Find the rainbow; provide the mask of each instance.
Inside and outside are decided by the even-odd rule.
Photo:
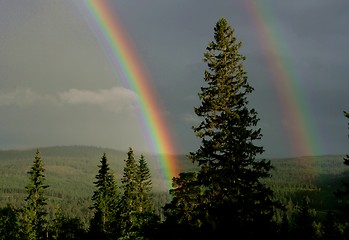
[[[280,53],[286,52],[286,48],[281,43],[286,41],[280,40],[281,35],[277,33],[278,28],[276,24],[276,20],[272,18],[270,11],[270,5],[254,0],[246,0],[244,2],[253,23],[257,30],[259,41],[266,57],[266,61],[269,66],[272,81],[276,91],[282,113],[282,117],[288,133],[290,145],[293,153],[297,156],[311,156],[319,152],[317,140],[313,127],[313,122],[309,113],[309,109],[305,100],[304,95],[297,83],[298,79],[295,71],[287,60]]]
[[[177,176],[179,172],[177,159],[175,158],[176,148],[171,136],[170,130],[166,123],[162,109],[159,104],[159,100],[151,86],[149,75],[136,53],[135,49],[127,33],[123,28],[121,23],[109,2],[105,0],[80,0],[79,7],[84,9],[83,13],[89,19],[89,23],[93,29],[102,44],[104,49],[109,56],[121,81],[129,88],[135,92],[138,96],[137,103],[139,105],[141,120],[152,148],[159,156],[159,160],[166,186],[170,190],[172,177]]]

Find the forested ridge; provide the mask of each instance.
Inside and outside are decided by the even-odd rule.
[[[239,51],[242,45],[235,36],[234,30],[223,17],[214,26],[214,40],[208,44],[203,60],[207,65],[204,74],[204,83],[198,94],[201,103],[193,109],[200,120],[193,128],[194,133],[202,142],[198,149],[185,155],[177,156],[180,173],[172,178],[172,186],[169,190],[165,188],[161,166],[153,155],[135,152],[131,145],[127,152],[84,146],[74,146],[39,148],[19,151],[0,151],[0,192],[0,239],[27,239],[32,240],[65,239],[150,239],[268,239],[349,239],[348,197],[349,193],[349,155],[327,156],[309,156],[285,159],[263,159],[264,147],[257,144],[262,137],[262,129],[258,127],[258,113],[249,103],[248,96],[255,90],[250,84],[243,64],[246,59]],[[344,111],[344,116],[349,119],[349,113]]]
[[[80,219],[84,229],[88,228],[89,222],[92,215],[90,208],[92,204],[91,198],[95,188],[93,184],[101,156],[105,153],[109,159],[110,167],[115,173],[116,180],[120,182],[127,153],[111,149],[89,146],[56,146],[40,148],[41,154],[46,172],[47,183],[49,187],[46,194],[48,198],[47,207],[52,219],[59,205],[62,212],[67,217]],[[276,196],[284,201],[286,205],[291,205],[289,211],[296,212],[304,197],[308,198],[311,207],[320,219],[324,218],[329,209],[338,210],[341,206],[333,191],[341,187],[342,182],[348,174],[348,169],[343,163],[343,155],[329,155],[327,156],[315,156],[291,158],[270,159],[273,165],[272,176],[266,183],[276,192]],[[1,173],[0,198],[0,205],[3,209],[9,206],[16,208],[24,207],[24,200],[26,196],[25,187],[28,181],[27,173],[30,168],[36,149],[29,149],[25,150],[0,150],[0,169]],[[155,156],[146,156],[151,173],[152,183],[159,182],[152,187],[152,202],[157,214],[162,217],[162,209],[170,200],[170,195],[161,182],[164,180]],[[184,166],[183,171],[194,170],[192,165],[185,155],[178,156],[179,161],[188,162],[178,164]]]
[[[123,172],[124,164],[124,160],[127,155],[126,152],[119,151],[111,149],[89,146],[54,146],[40,148],[41,153],[44,163],[46,172],[48,188],[46,194],[49,198],[48,207],[53,211],[58,204],[62,206],[62,211],[70,217],[76,216],[82,219],[83,223],[87,223],[90,217],[89,210],[91,203],[91,197],[94,190],[94,186],[95,176],[98,170],[97,166],[102,155],[104,152],[108,157],[111,169],[114,171],[116,180],[120,183]],[[4,207],[8,204],[17,207],[23,206],[26,193],[24,187],[27,183],[28,179],[27,173],[31,166],[33,157],[36,149],[27,149],[25,150],[4,150],[0,151],[0,173],[1,177],[0,186],[0,206]],[[153,192],[155,197],[154,202],[157,212],[161,212],[161,206],[170,198],[164,183],[163,174],[156,156],[150,154],[146,156],[148,160],[152,178]],[[186,156],[178,156],[181,162]],[[135,153],[137,158],[140,154]]]
[[[111,168],[114,172],[116,179],[120,182],[126,152],[91,146],[56,146],[39,148],[45,165],[47,179],[47,183],[50,187],[47,192],[54,209],[54,202],[60,202],[68,205],[62,210],[71,215],[76,215],[82,218],[86,217],[86,210],[91,202],[91,198],[94,188],[93,182],[98,169],[97,165],[103,153],[107,154]],[[343,163],[343,155],[330,155],[326,156],[318,156],[291,158],[270,159],[275,168],[272,172],[272,178],[267,181],[280,196],[300,196],[306,193],[323,202],[325,195],[330,203],[321,205],[318,209],[325,209],[329,205],[334,206],[337,202],[333,194],[333,190],[340,186],[343,179],[346,175],[347,168]],[[8,204],[18,207],[23,204],[25,193],[24,187],[27,183],[28,178],[26,174],[30,168],[36,149],[28,149],[24,150],[0,150],[0,172],[1,178],[0,193],[0,203],[3,208]],[[164,179],[156,157],[151,155],[145,155],[150,169],[153,183],[154,205],[161,204],[155,207],[160,211],[163,204],[168,201],[170,196],[163,183]],[[185,155],[178,155],[179,165],[183,167],[182,171],[190,171],[194,168]]]

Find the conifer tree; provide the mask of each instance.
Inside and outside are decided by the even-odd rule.
[[[57,207],[55,211],[50,232],[50,239],[55,240],[81,240],[86,239],[86,232],[83,228],[83,224],[78,217],[70,218],[68,217],[63,214],[61,207]]]
[[[26,203],[24,211],[24,233],[29,240],[36,240],[47,239],[47,211],[45,207],[47,199],[44,195],[45,191],[48,187],[45,183],[46,179],[44,173],[45,172],[39,150],[37,149],[33,164],[30,171],[28,172],[29,176],[29,182],[27,186],[26,185],[27,196],[25,200]]]
[[[10,206],[6,206],[8,207],[4,207],[0,208],[0,240],[7,240],[9,239],[14,240],[19,239],[17,240],[23,239],[20,235],[20,227],[18,223],[18,210]]]
[[[152,190],[152,185],[150,172],[146,161],[143,154],[141,156],[138,163],[136,162],[133,149],[129,147],[128,156],[125,162],[124,174],[121,180],[124,193],[122,199],[122,239],[142,239],[145,237],[151,237],[154,232],[154,226],[158,223],[158,218],[154,213],[153,207],[151,203],[150,195]]]
[[[118,188],[114,178],[113,172],[110,170],[108,161],[105,152],[102,157],[100,162],[98,174],[96,175],[96,179],[97,179],[94,183],[97,189],[94,192],[92,197],[94,213],[94,217],[91,221],[91,225],[90,230],[91,234],[94,238],[103,239],[113,239],[113,236],[117,235],[117,226],[118,213],[120,201],[120,196]]]
[[[335,211],[329,210],[326,215],[326,218],[323,224],[323,239],[325,240],[344,239],[341,233],[339,222],[334,212]]]
[[[137,212],[138,231],[140,236],[144,237],[147,239],[153,239],[155,232],[159,222],[159,216],[155,214],[154,207],[152,203],[152,180],[149,168],[148,169],[148,164],[143,154],[142,154],[138,162],[138,171],[137,175],[138,181],[138,192],[139,204]]]
[[[282,220],[280,226],[279,234],[278,234],[280,239],[286,240],[290,239],[290,224],[286,213],[284,213],[282,217]]]
[[[271,176],[269,172],[272,168],[270,161],[256,159],[256,156],[264,152],[263,147],[254,144],[262,138],[261,129],[257,127],[258,119],[256,110],[248,106],[248,94],[252,93],[254,89],[249,83],[243,64],[245,57],[239,53],[241,46],[234,35],[234,30],[229,25],[226,19],[222,18],[216,24],[214,30],[214,41],[210,42],[204,55],[204,60],[209,68],[205,70],[204,79],[206,84],[198,94],[202,104],[195,109],[195,114],[203,119],[201,123],[193,129],[197,137],[201,139],[201,145],[197,151],[190,153],[189,158],[200,167],[196,183],[202,187],[202,199],[197,209],[201,209],[202,220],[202,228],[206,237],[210,235],[218,237],[233,234],[248,239],[257,239],[267,233],[274,226],[272,218],[276,204],[273,199],[273,191],[260,181]]]
[[[165,228],[164,232],[171,236],[175,239],[195,239],[201,224],[200,220],[200,216],[198,216],[200,209],[197,208],[200,201],[200,187],[196,184],[197,178],[197,172],[183,172],[179,174],[179,177],[174,177],[172,181],[172,187],[174,188],[169,191],[172,197],[172,201],[164,206],[164,212],[166,220],[163,226]]]
[[[124,237],[127,234],[131,234],[138,230],[137,215],[139,204],[139,196],[138,192],[139,188],[138,186],[139,182],[138,177],[138,170],[136,161],[134,155],[133,149],[129,147],[128,156],[125,161],[125,165],[123,173],[123,176],[121,180],[124,193],[122,199],[122,232]]]
[[[315,229],[313,225],[314,220],[314,214],[313,214],[311,209],[310,208],[309,201],[310,201],[308,197],[304,197],[301,202],[301,203],[299,207],[298,213],[295,220],[295,225],[294,234],[293,238],[296,239],[305,240],[312,239],[315,235]]]
[[[139,208],[139,212],[142,213],[148,213],[152,212],[152,209],[150,196],[152,189],[152,181],[150,171],[149,169],[146,161],[143,154],[142,154],[139,160],[138,169],[138,178],[139,184],[138,182],[139,191],[138,196],[139,194],[139,201],[140,203]]]

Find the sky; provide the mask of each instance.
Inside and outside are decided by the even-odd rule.
[[[213,40],[214,26],[221,17],[225,18],[233,29],[236,38],[243,43],[240,52],[247,57],[244,64],[250,85],[256,90],[248,96],[250,106],[256,110],[260,119],[258,124],[264,137],[257,143],[265,148],[265,157],[287,157],[304,155],[349,154],[348,121],[342,111],[349,111],[348,93],[349,89],[349,2],[344,0],[295,0],[291,1],[269,0],[175,0],[109,0],[122,25],[132,42],[139,59],[149,72],[151,88],[155,91],[172,138],[179,154],[186,154],[197,149],[201,143],[191,128],[201,121],[194,115],[194,108],[200,105],[198,93],[204,84],[203,76],[206,66],[202,59],[208,43]],[[62,145],[86,145],[126,150],[131,146],[135,151],[152,152],[135,99],[137,94],[122,82],[116,69],[86,18],[88,14],[77,1],[59,0],[0,0],[0,150]],[[296,144],[304,146],[299,151],[295,149]],[[287,102],[293,104],[293,108],[287,108]],[[295,123],[297,118],[302,120],[300,124]],[[278,82],[286,87],[278,87]]]

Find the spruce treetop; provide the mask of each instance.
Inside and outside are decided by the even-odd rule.
[[[242,45],[234,35],[234,29],[230,27],[226,19],[222,18],[216,24],[214,28],[214,40],[208,44],[203,60],[207,65],[204,75],[205,85],[198,94],[202,104],[194,109],[197,116],[201,117],[202,121],[197,126],[193,126],[194,133],[201,139],[201,145],[197,151],[190,153],[189,158],[200,166],[196,181],[196,186],[200,186],[201,190],[199,198],[201,202],[196,204],[205,212],[197,214],[205,217],[199,220],[210,229],[218,234],[226,234],[233,230],[244,235],[249,232],[248,228],[257,229],[255,233],[255,237],[267,229],[271,230],[272,217],[277,203],[273,201],[273,193],[271,189],[262,183],[261,179],[271,176],[269,172],[272,168],[270,161],[257,160],[256,156],[264,152],[263,147],[256,145],[256,141],[262,138],[261,129],[257,127],[259,119],[256,110],[249,106],[248,96],[255,90],[249,83],[247,73],[244,69],[245,56],[239,52]]]
[[[214,41],[210,42],[204,55],[204,60],[209,68],[205,70],[204,79],[207,85],[201,88],[199,95],[201,102],[201,106],[195,108],[195,113],[204,120],[197,126],[192,128],[197,136],[202,139],[202,146],[195,154],[191,153],[191,159],[201,164],[213,164],[223,155],[232,159],[249,159],[253,158],[264,151],[263,147],[254,145],[252,142],[262,137],[261,130],[255,127],[259,120],[257,113],[254,109],[249,109],[247,95],[253,91],[253,87],[249,84],[247,74],[243,68],[243,64],[245,57],[239,51],[241,44],[234,35],[234,31],[228,24],[224,18],[218,21],[215,27]]]
[[[26,187],[28,195],[26,199],[26,201],[32,202],[33,201],[38,201],[44,205],[46,205],[46,197],[44,197],[44,190],[50,186],[44,184],[46,180],[46,178],[44,174],[45,170],[43,166],[42,160],[41,158],[39,149],[37,149],[36,152],[33,162],[33,164],[30,170],[28,173],[30,180],[27,186]]]
[[[26,187],[27,195],[26,199],[25,197],[26,205],[24,211],[24,226],[23,231],[28,239],[38,240],[45,239],[47,230],[47,210],[45,207],[47,204],[47,197],[43,195],[45,194],[45,190],[49,186],[45,184],[46,179],[44,174],[45,170],[41,158],[39,149],[37,149],[36,154],[34,158],[32,167],[28,172],[29,178],[29,182]]]

